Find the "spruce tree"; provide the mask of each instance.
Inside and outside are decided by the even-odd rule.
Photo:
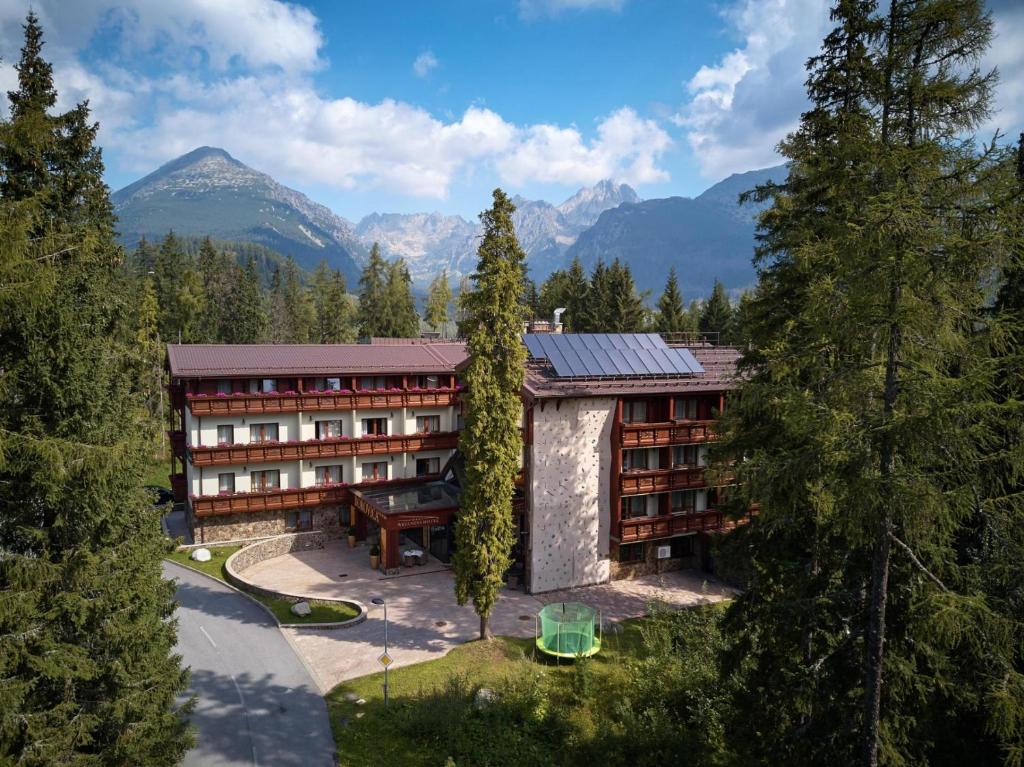
[[[355,317],[355,309],[351,297],[348,296],[344,277],[339,271],[331,269],[325,261],[321,261],[313,273],[310,286],[311,300],[315,317],[311,340],[316,343],[351,343],[356,340]]]
[[[726,343],[725,338],[728,334],[733,320],[733,310],[730,300],[723,284],[716,279],[711,296],[703,305],[699,322],[699,329],[702,334],[714,334],[721,342]]]
[[[537,318],[551,320],[556,309],[566,307],[568,292],[568,275],[566,271],[556,270],[550,274],[540,287],[537,303]],[[563,314],[563,323],[568,325],[568,319]]]
[[[371,248],[368,260],[361,274],[359,285],[358,324],[360,336],[366,338],[386,335],[383,325],[392,308],[387,304],[388,298],[387,291],[388,265],[381,255],[379,246],[375,241]]]
[[[91,132],[66,134],[59,119],[46,119],[54,100],[49,65],[40,60],[41,31],[30,13],[10,120],[0,124],[0,175],[9,183],[0,199],[0,384],[5,407],[0,411],[0,633],[0,762],[15,764],[173,765],[191,745],[184,708],[175,702],[188,683],[175,647],[173,584],[161,578],[160,561],[164,548],[157,512],[139,488],[157,425],[146,414],[144,382],[152,372],[137,332],[152,340],[152,330],[132,308],[133,291],[120,267],[122,252],[113,239],[109,213],[98,148],[62,144],[90,138]],[[65,183],[89,192],[90,199],[70,197],[59,192]],[[34,166],[26,161],[39,146],[47,147],[46,162]],[[75,119],[87,124],[86,109]]]
[[[679,290],[675,268],[671,266],[664,291],[658,301],[658,311],[656,319],[656,328],[659,333],[678,333],[690,330],[688,326],[686,313]]]
[[[266,342],[270,329],[270,324],[265,297],[254,257],[250,255],[247,259],[244,269],[234,265],[232,269],[231,288],[228,294],[225,315],[231,319],[225,324],[224,343],[249,344]]]
[[[415,338],[420,336],[420,322],[411,288],[411,278],[404,259],[399,258],[387,265],[387,277],[385,287],[385,305],[388,311],[383,318],[382,335],[386,337],[399,338]]]
[[[587,307],[590,296],[590,286],[583,268],[578,257],[574,257],[567,272],[562,306],[566,309],[562,320],[568,332],[584,332],[587,327]]]
[[[477,269],[473,276],[474,289],[467,297],[463,331],[467,339],[468,362],[462,377],[468,389],[464,397],[465,427],[460,434],[459,448],[465,459],[465,476],[456,524],[456,552],[453,558],[456,597],[460,605],[471,601],[480,619],[480,639],[489,637],[488,620],[504,584],[505,573],[512,564],[511,553],[515,540],[512,499],[523,447],[519,427],[522,416],[521,390],[525,363],[520,306],[525,256],[516,239],[512,216],[515,209],[510,199],[499,189],[493,193],[493,207],[481,214],[483,233]]]
[[[605,332],[630,333],[641,332],[647,327],[647,310],[645,306],[646,293],[640,295],[636,290],[635,285],[629,266],[615,259],[608,271],[609,294],[610,300],[606,322]]]
[[[834,30],[809,66],[810,109],[780,149],[791,165],[786,183],[760,189],[756,196],[774,203],[760,218],[759,284],[744,325],[752,343],[741,364],[747,377],[726,413],[724,441],[715,459],[733,461],[739,487],[730,501],[741,508],[756,500],[761,512],[739,539],[753,559],[751,584],[728,610],[731,650],[725,659],[734,705],[732,745],[747,763],[852,764],[939,764],[949,758],[936,736],[955,728],[968,711],[978,724],[963,752],[991,753],[986,742],[994,739],[1009,763],[1020,758],[1024,717],[1018,628],[959,555],[958,543],[977,510],[992,440],[994,370],[989,347],[1004,335],[1003,320],[987,308],[986,284],[1008,257],[1005,198],[994,183],[1002,160],[998,146],[977,147],[970,134],[985,116],[993,77],[976,66],[990,38],[990,22],[977,2],[891,2],[882,16],[871,3],[848,1],[833,9]]]
[[[204,298],[197,322],[196,341],[203,343],[221,343],[227,334],[226,325],[233,320],[225,311],[231,289],[230,280],[233,273],[233,258],[215,247],[209,237],[203,239],[196,260],[196,272],[204,293]]]
[[[449,320],[449,305],[453,299],[446,269],[430,283],[424,316],[424,320],[437,332],[443,332]]]
[[[590,277],[587,298],[582,314],[584,318],[580,331],[584,332],[599,333],[611,332],[609,320],[614,311],[614,297],[609,270],[602,260],[598,258]]]

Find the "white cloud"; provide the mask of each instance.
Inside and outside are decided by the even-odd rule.
[[[36,0],[32,5],[40,19],[50,45],[48,51],[51,56],[57,51],[57,57],[85,46],[98,30],[116,34],[122,55],[159,54],[175,62],[199,55],[214,70],[224,70],[233,65],[261,68],[271,67],[290,72],[312,71],[323,65],[319,52],[324,42],[316,17],[311,11],[298,5],[277,0],[135,0],[129,3],[111,0]],[[10,1],[0,4],[0,37],[5,61],[12,58],[20,46],[21,28],[29,4]]]
[[[625,5],[626,0],[519,0],[519,11],[522,18],[530,19],[545,16],[556,16],[566,11],[582,11],[596,9],[618,11]]]
[[[673,121],[685,130],[686,136],[704,176],[712,178],[781,162],[774,148],[796,125],[806,102],[804,86],[806,61],[818,48],[829,27],[829,3],[824,0],[743,0],[724,15],[731,28],[743,41],[741,46],[723,56],[715,65],[703,65],[685,85],[690,96]]]
[[[425,78],[431,71],[439,66],[439,61],[432,52],[428,50],[420,54],[414,61],[412,66],[414,74],[420,78]]]
[[[991,132],[998,128],[1004,131],[1024,131],[1024,43],[1024,7],[1011,2],[993,8],[993,26],[994,38],[985,60],[985,66],[998,68],[1000,78],[993,105],[995,114],[982,131]],[[1016,141],[1016,135],[1008,135],[1008,140]],[[987,140],[991,136],[982,136]]]

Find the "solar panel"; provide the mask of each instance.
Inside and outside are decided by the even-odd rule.
[[[524,336],[524,342],[531,357],[549,359],[558,377],[590,377],[668,375],[689,375],[705,372],[689,350],[669,347],[659,335],[655,334],[528,334]]]

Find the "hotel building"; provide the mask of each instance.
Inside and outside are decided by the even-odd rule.
[[[459,488],[458,432],[461,426],[459,370],[467,358],[463,344],[406,339],[349,345],[169,345],[167,361],[171,395],[172,486],[177,500],[184,503],[195,541],[210,543],[316,529],[336,536],[351,525],[359,538],[381,542],[383,570],[399,569],[402,550],[412,545],[445,562],[450,561]],[[724,409],[726,392],[733,387],[738,351],[723,346],[666,344],[659,335],[529,335],[523,337],[530,352],[523,391],[523,469],[513,504],[519,538],[514,571],[529,592],[537,593],[665,570],[709,565],[710,537],[732,526],[715,507],[721,490],[706,478],[707,443],[714,439],[714,417]]]

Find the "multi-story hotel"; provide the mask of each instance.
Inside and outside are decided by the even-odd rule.
[[[459,489],[458,433],[461,423],[458,371],[467,358],[464,345],[415,339],[345,345],[170,345],[168,351],[171,396],[172,484],[177,500],[184,502],[196,542],[220,542],[316,528],[336,536],[351,525],[359,538],[380,541],[384,570],[399,568],[403,549],[413,546],[442,561],[450,560]],[[515,568],[527,590],[538,592],[602,582],[612,578],[706,564],[709,536],[730,526],[715,507],[719,491],[705,477],[707,441],[714,439],[713,421],[733,383],[737,352],[727,347],[666,345],[660,336],[566,336],[525,335],[529,356],[523,393],[524,468],[514,505],[519,535]]]

